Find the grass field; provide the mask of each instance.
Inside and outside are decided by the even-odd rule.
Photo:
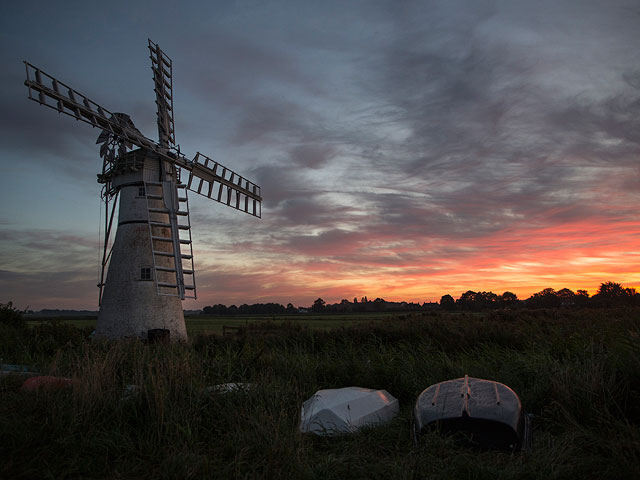
[[[85,339],[93,325],[83,325],[84,330],[65,323],[34,325],[28,330],[0,328],[1,363],[29,363],[43,373],[73,378],[72,388],[32,395],[18,391],[22,380],[12,375],[0,377],[0,478],[292,478],[315,479],[375,478],[468,478],[479,479],[640,478],[640,309],[610,310],[558,310],[464,314],[439,314],[344,318],[307,317],[302,321],[280,323],[285,319],[246,319],[246,328],[240,335],[194,334],[189,344],[166,347],[132,341],[93,343]],[[467,375],[504,382],[518,393],[526,410],[534,414],[534,451],[515,454],[467,449],[433,433],[414,443],[410,434],[411,411],[417,395],[430,384]],[[400,400],[401,414],[390,424],[347,436],[322,439],[297,432],[301,403],[319,389],[352,386],[386,389]],[[256,385],[251,392],[220,395],[202,393],[205,387],[226,382],[250,382]],[[218,330],[232,319],[188,319],[190,332]],[[139,393],[123,398],[124,387],[137,384]]]
[[[283,324],[300,324],[307,328],[322,330],[380,321],[398,316],[391,313],[381,313],[332,315],[311,314],[287,315],[278,315],[246,316],[235,315],[229,316],[187,315],[185,319],[188,335],[223,333],[223,326],[238,327],[246,327],[251,326],[259,328],[260,324],[268,323]],[[80,328],[95,328],[96,318],[55,317],[54,319]],[[48,322],[51,318],[28,319],[28,323],[32,326]]]

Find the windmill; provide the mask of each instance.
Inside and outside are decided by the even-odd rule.
[[[101,198],[106,203],[104,222],[105,228],[99,286],[99,313],[95,336],[107,338],[134,337],[147,338],[148,332],[157,330],[168,331],[172,340],[187,340],[181,300],[197,297],[187,190],[192,191],[255,217],[261,218],[261,202],[260,187],[199,152],[190,161],[175,143],[172,85],[172,60],[150,39],[148,45],[150,53],[157,107],[158,143],[146,137],[136,127],[127,114],[110,111],[26,61],[26,85],[30,99],[103,130],[97,139],[103,164],[97,181],[102,185]],[[110,247],[116,207],[118,211],[115,239]],[[186,184],[180,179],[183,171],[189,172]]]

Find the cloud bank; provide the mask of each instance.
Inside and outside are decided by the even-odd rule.
[[[392,300],[428,301],[469,290],[512,291],[523,297],[546,287],[595,290],[601,281],[613,280],[640,287],[640,217],[636,210],[640,194],[640,54],[628,46],[640,41],[638,2],[619,0],[604,4],[592,1],[537,2],[469,1],[325,3],[299,2],[239,3],[216,10],[208,5],[189,5],[174,14],[190,22],[177,23],[173,32],[153,30],[169,19],[127,16],[126,21],[149,33],[173,59],[177,139],[186,153],[203,152],[260,184],[264,195],[263,220],[248,219],[203,199],[192,199],[199,301],[184,304],[188,308],[216,303],[290,302],[306,305],[319,296],[331,302],[364,295]],[[66,259],[61,239],[70,234],[95,246],[95,223],[66,226],[63,230],[36,220],[35,205],[20,208],[19,226],[7,198],[0,216],[4,229],[0,283],[15,302],[50,307],[95,307],[88,278],[99,263],[87,251]],[[45,172],[57,170],[57,185],[36,182],[55,202],[57,189],[66,189],[60,169],[70,173],[66,181],[90,185],[98,168],[92,140],[96,132],[27,104],[17,72],[2,77],[11,88],[0,97],[0,103],[15,116],[3,118],[0,160],[14,173],[1,181],[29,183],[28,173],[15,166],[16,156]],[[112,60],[129,68],[131,88],[125,92],[108,82],[86,81],[110,100],[122,93],[139,128],[153,138],[153,97],[144,52],[146,41],[124,29],[114,46],[102,41],[75,76],[103,70],[100,61],[119,44],[135,46]],[[5,65],[18,53],[32,54],[38,41],[20,51],[18,32],[29,12],[15,9],[3,34]],[[52,275],[60,275],[58,292],[41,300],[35,294]],[[48,39],[72,50],[65,32],[48,26]],[[97,39],[115,34],[115,27],[99,27]],[[33,248],[37,231],[52,240]],[[91,6],[77,6],[86,17],[94,13]]]

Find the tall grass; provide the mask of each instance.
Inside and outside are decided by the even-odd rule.
[[[386,321],[318,332],[299,325],[262,324],[257,332],[249,325],[239,337],[197,336],[190,344],[162,346],[130,341],[93,343],[83,339],[85,333],[54,325],[47,331],[0,332],[5,342],[0,347],[3,363],[32,361],[44,373],[71,377],[73,388],[34,394],[19,392],[20,381],[11,376],[0,377],[0,478],[389,478],[640,478],[640,406],[640,310],[620,310],[496,312],[485,315],[436,314],[403,316]],[[534,447],[531,453],[514,454],[469,450],[435,434],[428,434],[415,445],[410,436],[411,411],[418,393],[431,384],[466,374],[499,381],[511,386],[534,417]],[[390,424],[347,436],[323,439],[297,432],[300,404],[318,389],[353,385],[386,389],[400,400],[401,414]],[[252,382],[252,389],[224,394],[208,393],[205,387],[228,382]]]

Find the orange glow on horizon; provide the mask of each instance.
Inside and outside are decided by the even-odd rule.
[[[276,247],[256,255],[257,264],[248,272],[241,268],[243,280],[235,287],[226,289],[224,282],[213,271],[197,305],[209,305],[214,303],[235,304],[265,302],[292,303],[297,306],[309,306],[319,296],[329,304],[366,296],[371,300],[379,297],[389,301],[426,302],[437,301],[446,293],[456,298],[466,291],[491,291],[499,295],[508,290],[524,300],[544,288],[586,290],[593,296],[602,282],[613,281],[640,291],[640,222],[576,222],[542,227],[519,225],[488,235],[461,241],[452,246],[450,239],[432,236],[425,247],[410,238],[400,240],[394,236],[360,239],[344,246],[314,246],[313,250],[294,252]],[[232,255],[221,264],[218,257],[217,272],[239,271],[238,266]],[[273,256],[288,259],[274,268]],[[455,252],[445,256],[439,252]]]

